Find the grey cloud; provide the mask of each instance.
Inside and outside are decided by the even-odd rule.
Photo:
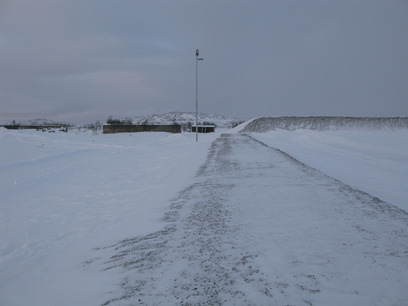
[[[408,2],[362,1],[164,1],[63,1],[59,0],[17,1],[4,0],[0,8],[0,121],[48,116],[74,122],[104,120],[110,114],[122,116],[173,111],[193,111],[195,99],[195,49],[199,48],[205,60],[199,64],[199,95],[201,111],[245,118],[267,115],[327,115],[408,116],[408,73]]]

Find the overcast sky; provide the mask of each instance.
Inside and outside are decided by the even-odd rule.
[[[200,55],[205,60],[199,62],[199,111],[244,119],[263,116],[301,115],[381,116],[408,116],[408,1],[311,0],[261,1],[219,0],[215,1],[97,0],[0,0],[0,122],[41,118],[78,123],[105,121],[109,115],[120,118],[172,111],[195,111],[195,50],[200,48]]]

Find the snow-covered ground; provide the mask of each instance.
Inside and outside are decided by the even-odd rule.
[[[386,129],[378,130],[357,129],[353,130],[321,131],[299,129],[294,131],[280,130],[275,130],[264,133],[253,133],[252,136],[265,143],[286,152],[302,162],[346,183],[399,207],[408,212],[408,129],[402,129],[390,130]]]
[[[132,235],[146,234],[161,227],[161,219],[170,201],[192,179],[205,158],[210,143],[215,138],[214,134],[201,135],[197,145],[194,134],[141,133],[92,136],[92,133],[45,133],[29,130],[7,130],[0,127],[0,305],[98,305],[105,301],[105,294],[110,291],[109,286],[117,286],[117,277],[112,277],[107,273],[94,273],[79,268],[82,262],[92,256],[92,249],[97,246],[109,244]]]
[[[269,146],[265,146],[245,135],[206,134],[196,143],[194,134],[145,133],[100,135],[85,132],[47,133],[25,130],[10,131],[0,128],[0,305],[98,305],[108,302],[113,305],[194,303],[280,305],[403,305],[408,303],[408,241],[407,214],[391,205],[407,210],[408,142],[406,130],[388,131],[275,131],[262,134],[249,134]],[[271,147],[279,149],[296,158],[299,162]]]

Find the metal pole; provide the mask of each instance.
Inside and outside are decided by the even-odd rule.
[[[202,58],[198,58],[199,54],[199,49],[197,49],[196,52],[196,142],[198,142],[198,61],[201,60],[205,60]]]
[[[196,142],[198,142],[198,59],[199,51],[197,48],[196,53]]]

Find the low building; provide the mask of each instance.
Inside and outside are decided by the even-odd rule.
[[[177,133],[181,133],[181,125],[173,124],[171,125],[103,125],[103,134],[118,133],[123,133],[144,132],[158,132]]]
[[[197,125],[192,125],[192,129],[191,130],[192,132],[196,132],[196,127],[198,127],[197,132],[200,133],[211,133],[215,132],[215,125],[201,125],[195,126]]]

